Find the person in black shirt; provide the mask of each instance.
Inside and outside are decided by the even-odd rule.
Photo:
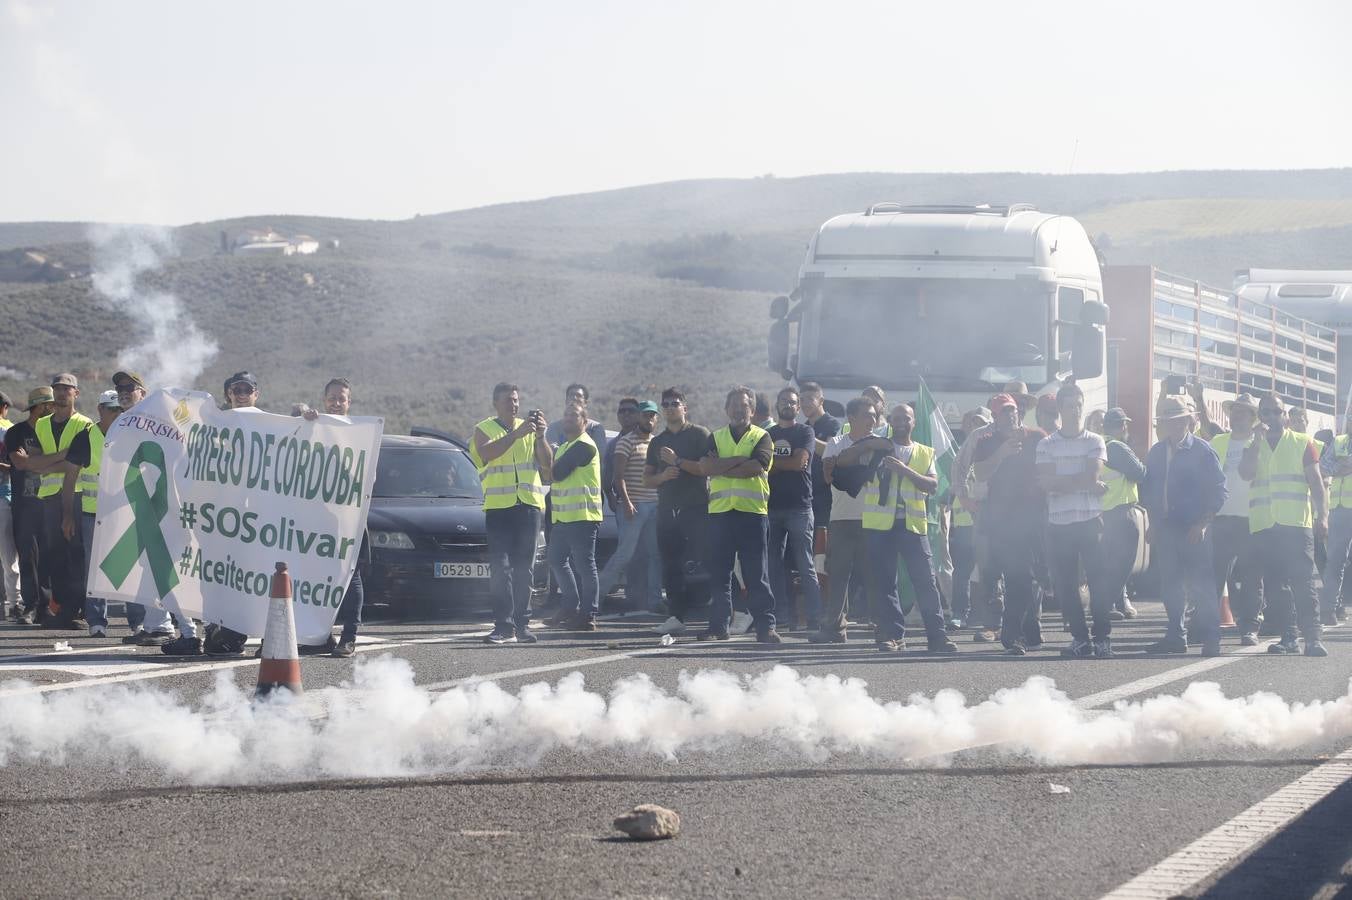
[[[658,488],[657,538],[670,617],[657,629],[660,634],[679,634],[685,632],[685,622],[690,610],[707,604],[709,599],[709,580],[700,563],[705,557],[704,535],[708,522],[708,486],[700,464],[709,444],[710,432],[701,426],[690,423],[684,394],[677,387],[670,387],[662,392],[661,403],[666,429],[651,440],[647,452],[644,475],[645,484]]]
[[[15,462],[17,455],[38,456],[42,452],[33,426],[38,419],[51,414],[54,407],[54,396],[51,387],[41,387],[30,392],[26,409],[27,419],[12,426],[6,431],[4,439],[5,455],[11,464],[11,473],[13,529],[20,570],[20,590],[23,600],[23,609],[13,616],[21,624],[34,624],[47,609],[42,601],[42,586],[49,586],[48,576],[39,552],[39,543],[43,526],[42,511],[37,495],[40,478]]]
[[[824,477],[823,460],[828,442],[843,431],[843,422],[826,411],[824,404],[824,391],[818,383],[809,381],[801,384],[799,391],[803,415],[808,424],[812,427],[816,440],[812,461],[812,499],[814,530],[814,547],[823,545],[831,517],[832,492]],[[827,591],[827,575],[819,570],[818,575],[821,593],[825,595]]]
[[[798,572],[809,631],[816,631],[821,613],[821,596],[813,559],[813,538],[814,534],[811,462],[815,455],[816,439],[812,427],[796,421],[800,408],[798,391],[786,386],[776,397],[777,424],[768,429],[776,455],[769,476],[770,485],[768,547],[770,587],[775,600],[777,621],[793,623],[793,604],[789,593],[786,561]]]

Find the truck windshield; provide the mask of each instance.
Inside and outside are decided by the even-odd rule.
[[[981,390],[1007,380],[1021,380],[1036,386],[1047,381],[1047,292],[1036,283],[986,280],[836,278],[823,280],[807,292],[801,328],[798,378],[840,387],[854,382],[873,383],[901,389],[914,387],[922,374],[934,389]]]

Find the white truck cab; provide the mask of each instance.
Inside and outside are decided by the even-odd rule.
[[[832,412],[867,385],[877,384],[903,400],[913,399],[922,375],[950,423],[956,425],[964,411],[982,405],[1008,381],[1023,381],[1034,394],[1053,393],[1071,376],[1086,391],[1085,411],[1106,405],[1104,326],[1107,320],[1098,255],[1081,225],[1073,218],[1040,212],[1028,205],[916,206],[879,202],[861,213],[839,215],[824,223],[810,241],[792,294],[772,301],[769,343],[769,367],[796,382],[816,381],[824,387]]]

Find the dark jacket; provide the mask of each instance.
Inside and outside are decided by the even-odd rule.
[[[1223,470],[1216,453],[1208,443],[1193,435],[1187,435],[1169,460],[1167,442],[1158,442],[1150,450],[1145,461],[1146,477],[1140,488],[1140,497],[1153,523],[1191,527],[1201,522],[1210,520],[1221,508],[1228,494]],[[1167,479],[1167,509],[1165,504]]]

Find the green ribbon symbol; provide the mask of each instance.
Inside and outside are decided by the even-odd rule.
[[[120,587],[144,552],[161,599],[178,584],[178,577],[159,524],[168,511],[167,481],[168,475],[163,447],[152,441],[142,442],[129,463],[124,482],[125,492],[134,516],[134,522],[119,539],[100,565],[115,587]],[[148,492],[140,467],[143,462],[157,467],[160,473],[153,495]]]

